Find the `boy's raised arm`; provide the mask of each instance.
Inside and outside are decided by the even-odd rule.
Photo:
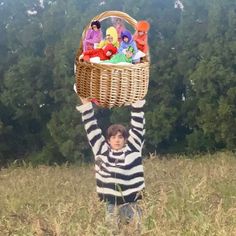
[[[88,139],[93,152],[95,156],[102,152],[106,151],[108,147],[108,146],[102,133],[101,129],[98,127],[97,120],[95,117],[94,112],[93,106],[89,99],[80,97],[80,99],[82,103],[82,105],[78,106],[76,106],[76,108],[82,115],[82,120],[84,124],[85,130],[87,134]]]
[[[144,139],[145,130],[144,127],[145,123],[145,119],[144,114],[143,107],[145,103],[145,100],[140,100],[132,104],[131,111],[131,128],[129,131],[128,145],[130,145],[141,151],[143,145]]]

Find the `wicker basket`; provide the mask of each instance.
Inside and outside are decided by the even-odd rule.
[[[80,43],[80,46],[77,52],[75,61],[76,69],[75,73],[76,75],[76,82],[77,92],[79,96],[87,98],[94,98],[98,100],[100,106],[108,108],[117,107],[130,104],[143,98],[147,92],[149,81],[149,65],[150,67],[149,53],[147,54],[142,63],[126,65],[109,64],[109,65],[87,62],[79,60],[79,56],[82,54],[83,42],[85,35],[92,21],[98,20],[101,21],[111,17],[118,17],[123,19],[128,22],[134,29],[137,22],[127,14],[119,11],[106,11],[95,17],[91,21],[84,30],[82,36]]]

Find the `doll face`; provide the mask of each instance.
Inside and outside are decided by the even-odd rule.
[[[121,19],[118,18],[116,21],[116,25],[120,26],[121,24],[122,26],[122,22]]]
[[[110,57],[112,54],[112,52],[111,51],[107,51],[106,54],[106,56]]]
[[[133,55],[133,53],[132,52],[127,50],[126,52],[126,56],[127,58],[131,58]]]
[[[142,36],[143,35],[146,33],[143,31],[138,31],[138,35]]]
[[[113,37],[110,35],[106,35],[106,38],[109,43],[112,43],[113,41]]]
[[[123,41],[127,43],[129,41],[128,37],[124,37],[123,40]]]
[[[95,31],[99,30],[98,29],[96,25],[92,25],[92,27],[91,28]]]

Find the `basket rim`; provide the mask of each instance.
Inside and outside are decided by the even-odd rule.
[[[144,62],[136,64],[131,64],[131,63],[126,65],[122,64],[116,64],[108,63],[110,64],[100,63],[94,63],[87,61],[77,61],[76,65],[80,64],[86,66],[92,66],[93,68],[102,69],[107,69],[109,66],[109,69],[118,69],[116,70],[123,69],[139,69],[137,68],[141,69],[146,67],[150,67],[150,62]]]

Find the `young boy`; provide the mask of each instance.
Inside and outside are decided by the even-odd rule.
[[[95,164],[97,191],[100,200],[106,202],[106,220],[108,225],[112,228],[114,233],[119,231],[119,227],[128,223],[135,226],[134,227],[133,231],[140,232],[141,216],[142,213],[140,208],[136,202],[142,198],[142,191],[145,186],[142,159],[142,150],[144,139],[144,135],[145,131],[144,126],[145,122],[143,108],[145,100],[138,101],[132,104],[131,111],[131,127],[128,132],[123,125],[117,124],[108,127],[106,139],[104,137],[101,130],[98,126],[97,121],[94,115],[94,110],[92,104],[88,99],[81,98],[82,105],[75,108],[82,113],[82,118],[93,153],[95,157]]]

